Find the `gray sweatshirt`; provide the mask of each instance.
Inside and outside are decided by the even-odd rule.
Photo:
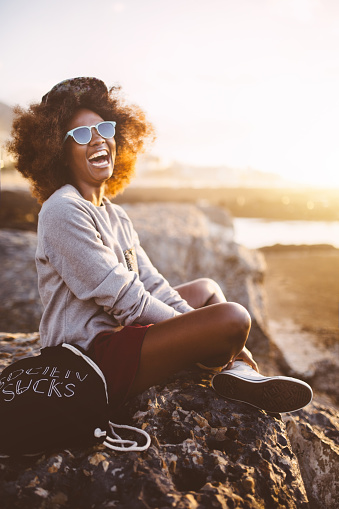
[[[76,344],[87,349],[97,334],[105,330],[118,330],[125,325],[157,323],[193,309],[188,305],[155,268],[141,246],[137,235],[129,218],[122,208],[112,203],[104,197],[102,205],[97,207],[87,200],[71,185],[65,185],[54,193],[42,206],[39,216],[36,261],[40,294],[44,310],[40,325],[40,339],[43,347],[56,345],[63,342]]]

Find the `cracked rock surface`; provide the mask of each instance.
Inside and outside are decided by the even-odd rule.
[[[117,453],[99,445],[87,449],[57,451],[34,458],[13,458],[0,460],[0,479],[1,507],[5,509],[20,508],[29,509],[62,507],[69,508],[115,507],[120,508],[185,508],[238,507],[249,508],[308,507],[307,496],[296,457],[291,447],[284,424],[279,415],[273,416],[249,406],[225,401],[210,388],[210,374],[192,368],[168,380],[166,384],[153,387],[127,404],[115,419],[143,428],[152,436],[152,446],[143,453]],[[24,355],[37,353],[39,346],[38,335],[18,335],[2,336],[0,342],[2,367]]]
[[[129,424],[146,430],[152,438],[152,446],[143,453],[117,453],[99,445],[86,449],[73,449],[56,451],[33,458],[18,458],[0,459],[0,479],[1,509],[89,508],[102,508],[106,507],[129,508],[235,508],[338,508],[338,467],[339,417],[338,412],[315,403],[298,412],[281,417],[277,414],[271,415],[247,405],[225,400],[217,395],[210,387],[210,374],[196,368],[176,374],[164,384],[155,386],[127,403],[115,416],[115,422]],[[37,354],[39,350],[39,334],[0,334],[0,370],[24,356]]]

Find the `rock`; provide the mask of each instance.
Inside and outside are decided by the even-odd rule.
[[[335,404],[339,407],[339,365],[338,358],[337,356],[330,360],[326,359],[322,360],[315,364],[313,376],[311,376],[309,380],[312,385],[317,388],[317,391],[321,392],[332,398]]]
[[[34,458],[0,459],[0,488],[2,508],[95,508],[99,507],[200,509],[216,507],[273,508],[307,508],[309,499],[312,508],[337,506],[337,466],[339,413],[315,403],[281,421],[278,415],[270,415],[246,405],[223,400],[210,389],[210,375],[195,369],[176,374],[164,384],[153,387],[128,403],[115,417],[116,421],[139,426],[149,432],[152,438],[152,447],[145,453],[114,453],[101,445],[89,449],[57,451]],[[275,349],[268,334],[262,280],[265,266],[261,255],[233,243],[233,229],[227,218],[203,207],[175,204],[141,204],[126,207],[140,236],[142,244],[154,263],[173,285],[199,277],[210,277],[218,281],[229,299],[242,303],[251,311],[253,327],[249,343],[257,358],[265,359],[264,374],[276,373],[275,359],[285,369],[284,374],[292,374],[291,367]],[[0,313],[0,329],[16,333],[0,335],[0,369],[23,356],[37,354],[39,347],[39,336],[35,333],[21,334],[17,331],[36,331],[41,314],[34,260],[36,237],[34,233],[2,230],[0,234],[0,296],[3,307]],[[308,375],[323,392],[327,390],[324,374],[330,367],[321,363]],[[334,393],[337,386],[335,373],[330,381]]]
[[[290,414],[284,419],[287,424],[288,435],[294,452],[298,458],[301,472],[311,506],[315,508],[329,509],[339,507],[339,414],[334,409],[326,408],[320,405],[314,404],[294,415]]]
[[[0,264],[1,268],[0,277],[0,299],[1,303],[0,312],[0,331],[15,332],[38,331],[42,310],[38,289],[37,276],[35,262],[36,240],[36,233],[32,232],[24,232],[16,230],[0,230]]]
[[[235,301],[246,307],[252,318],[252,332],[248,344],[258,357],[261,352],[269,353],[271,345],[267,330],[267,318],[262,285],[265,266],[264,257],[257,251],[248,249],[233,242],[233,226],[226,217],[223,221],[206,207],[197,208],[193,205],[182,204],[142,203],[135,205],[124,205],[125,209],[131,218],[140,239],[142,245],[155,266],[170,282],[172,286],[201,277],[210,277],[218,282],[229,301]],[[216,218],[217,223],[211,221],[212,217]]]
[[[252,318],[252,331],[248,344],[260,360],[260,353],[264,352],[266,361],[268,354],[274,352],[267,331],[265,306],[262,287],[263,273],[265,268],[263,254],[247,249],[233,242],[233,228],[228,214],[213,207],[178,204],[166,204],[154,203],[125,206],[139,234],[142,245],[159,271],[174,285],[202,277],[210,277],[218,282],[229,300],[238,302],[247,308]],[[0,274],[0,297],[5,304],[0,315],[0,330],[11,332],[22,332],[37,331],[42,309],[38,293],[34,258],[36,242],[35,234],[30,232],[19,232],[11,230],[0,230],[0,261],[5,269]]]
[[[289,376],[301,378],[309,383],[312,387],[316,389],[318,398],[321,397],[322,402],[339,407],[339,343],[334,334],[331,336],[331,331],[325,330],[321,333],[321,342],[319,336],[312,333],[308,330],[301,329],[299,325],[292,320],[285,319],[280,322],[269,320],[271,336],[273,341],[280,350],[280,357],[284,366],[284,373]],[[330,340],[326,341],[326,334]]]
[[[141,395],[129,401],[120,412],[115,414],[115,419],[145,429],[152,437],[152,446],[143,453],[117,453],[100,445],[86,449],[71,449],[44,454],[36,458],[20,458],[0,459],[0,488],[2,509],[83,508],[81,509],[113,507],[130,509],[153,508],[201,509],[220,508],[307,508],[308,502],[297,459],[292,450],[284,423],[280,418],[243,404],[227,401],[217,395],[210,387],[210,375],[195,368],[175,375],[164,384],[153,387]],[[0,360],[2,366],[23,355],[25,348],[33,354],[38,352],[38,335],[18,335],[0,337],[0,349],[9,355]]]
[[[40,206],[35,198],[31,195],[29,191],[23,190],[16,190],[2,190],[0,202],[0,228],[36,231],[39,209],[40,211]]]
[[[143,428],[152,436],[152,446],[144,453],[115,453],[101,445],[82,450],[76,449],[57,451],[34,458],[0,459],[0,478],[1,508],[6,509],[29,509],[66,507],[99,508],[106,507],[131,508],[195,508],[228,507],[251,508],[268,507],[272,509],[284,507],[295,508],[331,509],[338,507],[339,488],[338,484],[339,412],[315,403],[303,410],[285,416],[282,422],[278,416],[270,415],[246,405],[225,400],[214,393],[210,387],[210,374],[194,369],[174,375],[164,384],[153,387],[127,403],[121,411],[115,415],[115,420]],[[7,365],[23,356],[38,354],[39,336],[35,334],[1,334],[0,339],[0,371]]]

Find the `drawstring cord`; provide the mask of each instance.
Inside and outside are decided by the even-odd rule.
[[[114,438],[107,435],[107,432],[97,428],[94,431],[95,438],[106,437],[103,443],[105,446],[113,450],[125,452],[132,451],[145,451],[150,445],[151,439],[148,433],[141,429],[127,425],[119,425],[109,421],[110,431]],[[98,374],[101,378],[104,384],[107,402],[108,402],[108,396],[106,380],[102,372],[93,360],[85,355],[79,350],[77,348],[70,344],[63,343],[62,346],[70,350],[75,354],[81,356]],[[128,429],[143,435],[146,437],[146,444],[139,447],[136,441],[122,439],[113,428]],[[125,447],[125,445],[129,445],[129,447]]]
[[[107,435],[106,431],[102,431],[99,427],[94,431],[94,435],[98,438],[104,436],[106,437],[103,444],[112,450],[125,452],[132,451],[145,451],[150,446],[151,440],[149,434],[143,430],[131,426],[125,425],[120,425],[113,423],[110,420],[109,422],[111,433],[115,438],[113,438]],[[135,441],[122,439],[116,432],[114,428],[126,429],[134,431],[143,435],[146,437],[146,444],[142,446],[138,446],[138,443]],[[125,447],[125,445],[129,445],[129,447]]]

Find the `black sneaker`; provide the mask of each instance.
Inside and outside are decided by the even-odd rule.
[[[282,376],[266,377],[258,373],[247,364],[241,361],[235,361],[231,369],[225,369],[213,376],[212,385],[217,393],[226,398],[246,403],[271,413],[281,413],[297,411],[304,407],[311,402],[313,395],[311,387],[303,381],[294,378]]]

